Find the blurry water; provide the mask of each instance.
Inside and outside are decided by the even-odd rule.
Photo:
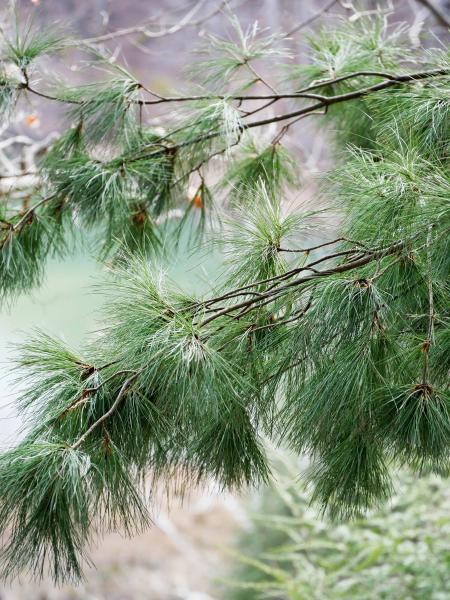
[[[14,344],[26,340],[32,330],[38,328],[62,338],[75,347],[82,343],[88,333],[96,328],[99,316],[99,309],[105,301],[105,296],[93,291],[92,285],[107,275],[101,272],[103,267],[85,255],[80,254],[66,261],[53,261],[48,265],[45,284],[31,295],[21,297],[10,309],[2,307],[0,311],[0,448],[11,445],[19,439],[20,421],[17,416],[14,406],[14,400],[17,393],[17,387],[13,385],[12,361],[14,354]],[[212,254],[194,257],[186,250],[179,252],[169,271],[170,277],[179,284],[193,292],[205,287],[205,281],[210,280],[217,266],[217,258]]]

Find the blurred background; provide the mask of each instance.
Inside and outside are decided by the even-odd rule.
[[[249,491],[237,497],[211,489],[197,491],[182,502],[175,498],[169,507],[162,498],[151,530],[130,540],[114,533],[98,541],[91,554],[97,569],[87,568],[85,582],[79,587],[54,588],[48,580],[38,584],[22,580],[0,588],[0,600],[191,600],[273,598],[283,600],[350,598],[425,599],[450,599],[450,495],[447,482],[436,477],[414,482],[408,474],[399,474],[399,490],[391,505],[362,523],[337,527],[324,523],[307,504],[307,497],[297,477],[297,459],[273,452],[278,477],[269,490]],[[189,57],[206,30],[225,34],[229,12],[236,13],[244,26],[257,20],[261,26],[288,32],[324,9],[328,21],[351,14],[352,2],[322,0],[209,0],[197,2],[193,0],[21,0],[15,3],[21,19],[29,16],[43,26],[60,27],[74,37],[100,43],[146,85],[160,94],[181,87]],[[41,328],[78,346],[96,326],[96,312],[104,300],[90,286],[105,274],[87,245],[81,246],[74,256],[61,262],[54,260],[48,266],[45,286],[0,312],[0,448],[14,443],[20,435],[20,425],[14,411],[15,389],[10,367],[15,343],[25,339],[32,328]],[[61,125],[59,109],[34,97],[21,107],[8,130],[1,126],[0,151],[5,140],[16,138],[17,149],[52,138]],[[440,15],[450,19],[450,2],[407,0],[384,2],[368,0],[362,3],[366,10],[381,9],[395,12],[395,19],[409,21],[416,37],[421,31],[448,44],[447,30]],[[201,287],[216,275],[218,264],[217,256],[194,256],[180,249],[170,267],[170,274],[181,286]],[[303,193],[310,193],[313,177],[330,163],[325,135],[314,135],[314,125],[305,122],[301,139],[289,140],[298,150],[307,177]],[[99,75],[73,52],[44,64],[48,73],[77,83],[91,81]],[[301,59],[303,28],[293,42],[297,60]],[[12,3],[4,0],[3,21]]]

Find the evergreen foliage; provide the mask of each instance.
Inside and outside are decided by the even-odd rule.
[[[56,581],[80,577],[82,555],[94,532],[121,526],[130,533],[149,522],[148,482],[177,479],[182,487],[212,478],[222,487],[235,487],[267,481],[271,471],[263,436],[312,457],[308,473],[314,501],[333,518],[353,517],[388,498],[392,491],[391,467],[400,461],[416,470],[448,474],[450,453],[448,234],[450,225],[449,119],[450,56],[441,50],[409,49],[403,27],[388,27],[383,19],[367,17],[311,37],[308,65],[278,69],[284,76],[273,85],[260,76],[253,61],[288,60],[285,37],[258,31],[256,26],[244,31],[233,19],[235,40],[209,37],[212,51],[196,68],[196,95],[159,96],[118,67],[109,80],[64,90],[50,84],[41,92],[34,74],[42,55],[62,49],[61,40],[19,31],[6,39],[1,60],[14,62],[18,76],[0,75],[2,115],[12,111],[19,96],[37,94],[66,106],[68,127],[40,164],[40,187],[25,198],[0,198],[0,299],[5,302],[41,283],[47,256],[68,253],[67,237],[77,229],[98,236],[101,259],[110,258],[109,301],[100,331],[84,348],[82,356],[39,331],[21,350],[18,363],[22,394],[18,404],[26,422],[25,440],[0,457],[0,532],[6,539],[0,558],[1,574],[8,577],[26,568],[39,577],[47,565]],[[202,227],[220,198],[228,212],[221,231],[211,234],[223,247],[228,266],[220,280],[202,297],[187,294],[171,283],[157,265],[163,238],[175,229],[172,214],[183,214],[180,224]],[[332,127],[342,160],[324,180],[320,198],[341,215],[338,237],[330,240],[326,211],[288,210],[284,197],[300,186],[296,158],[286,146],[286,135],[299,119],[320,112]],[[147,122],[153,106],[167,108],[157,129]],[[270,126],[272,140],[256,139]],[[275,102],[283,113],[266,112]],[[97,55],[94,60],[105,66],[108,60]]]
[[[277,478],[248,508],[249,524],[239,537],[237,549],[231,553],[233,571],[225,576],[223,597],[229,600],[260,600],[268,598],[279,600],[360,600],[420,600],[424,598],[435,600],[445,599],[450,588],[447,575],[450,556],[447,541],[450,529],[448,488],[446,479],[433,475],[428,475],[419,480],[411,473],[400,471],[396,474],[397,488],[390,505],[371,512],[364,518],[347,523],[329,524],[319,521],[310,506],[308,492],[297,482],[293,483],[297,467],[292,459],[282,458],[282,464],[276,466]]]

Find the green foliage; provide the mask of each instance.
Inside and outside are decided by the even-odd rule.
[[[406,43],[408,27],[404,24],[389,29],[386,19],[380,16],[370,20],[360,19],[353,23],[341,18],[339,25],[322,29],[307,38],[311,51],[311,65],[295,67],[298,75],[302,77],[305,83],[331,79],[362,71],[369,71],[388,70],[398,67],[399,61],[407,58],[411,55]],[[354,87],[357,82],[346,83],[343,89],[347,86]]]
[[[45,261],[49,255],[62,253],[65,248],[65,242],[58,224],[49,214],[48,208],[41,208],[40,210],[14,214],[11,219],[3,218],[0,212],[0,300],[9,300],[39,284],[42,280]]]
[[[120,157],[107,162],[101,162],[90,158],[85,154],[78,152],[73,157],[67,158],[53,159],[49,167],[48,179],[63,210],[80,219],[85,226],[90,228],[104,225],[102,255],[106,256],[116,248],[146,252],[156,250],[161,243],[155,224],[155,219],[171,205],[171,195],[170,184],[173,177],[173,161],[171,157],[162,152],[146,159],[128,162]]]
[[[134,80],[116,77],[100,83],[94,83],[71,90],[65,92],[67,99],[78,104],[69,113],[69,117],[76,122],[83,124],[84,138],[88,144],[94,145],[109,142],[120,142],[123,137],[125,144],[128,137],[135,136],[138,125],[138,102],[140,98],[140,84]]]
[[[186,180],[193,171],[197,171],[213,157],[224,153],[230,148],[239,143],[242,132],[242,123],[240,114],[230,101],[225,99],[216,101],[198,101],[183,110],[178,116],[179,125],[175,128],[171,136],[176,143],[176,156],[182,180]]]
[[[436,476],[426,476],[420,479],[406,472],[398,473],[399,488],[389,507],[372,512],[366,518],[347,524],[330,524],[319,521],[309,506],[309,496],[300,483],[292,484],[295,468],[291,461],[286,461],[290,469],[281,468],[275,485],[264,490],[261,504],[249,507],[250,525],[240,536],[238,550],[232,554],[235,571],[224,580],[224,596],[229,600],[257,600],[270,597],[279,600],[324,600],[347,599],[376,600],[380,599],[401,600],[405,598],[438,600],[448,595],[448,567],[450,558],[447,541],[450,524],[448,516],[449,503],[446,480]]]
[[[0,30],[1,38],[1,46],[3,58],[9,59],[23,72],[38,58],[61,50],[65,44],[65,37],[63,34],[56,32],[55,27],[51,30],[44,30],[40,27],[35,26],[30,20],[22,26],[17,24],[14,32],[10,36]]]
[[[277,59],[289,57],[290,52],[282,35],[270,33],[266,30],[261,30],[256,22],[244,30],[236,17],[232,16],[230,20],[231,31],[227,39],[208,33],[206,47],[200,50],[200,54],[205,54],[209,57],[195,64],[195,71],[203,74],[203,84],[214,89],[235,81],[240,74],[244,78],[241,84],[248,85],[249,81],[258,81],[258,75],[248,68],[249,64],[258,59]],[[244,76],[241,71],[247,68]]]
[[[288,263],[279,251],[282,242],[288,243],[309,229],[311,213],[293,213],[284,215],[279,201],[272,198],[272,192],[267,190],[264,180],[260,180],[256,187],[249,184],[247,188],[247,194],[244,205],[240,208],[235,210],[228,222],[228,229],[220,243],[225,243],[224,252],[230,266],[227,279],[227,286],[235,285],[239,286],[266,279],[284,273],[287,269]]]
[[[349,237],[355,236],[359,241],[375,241],[381,245],[398,238],[405,231],[414,232],[421,221],[425,225],[433,221],[448,218],[448,203],[445,199],[449,186],[447,169],[441,169],[434,163],[425,160],[417,147],[403,139],[398,139],[398,144],[391,148],[370,152],[358,150],[351,151],[348,162],[335,175],[336,181],[342,194],[345,193],[344,202],[349,215]]]
[[[215,204],[225,196],[238,206],[245,203],[262,181],[272,197],[280,200],[289,189],[296,190],[299,184],[297,161],[283,144],[284,127],[266,145],[246,131],[252,115],[263,107],[245,103],[246,89],[251,96],[255,82],[259,98],[263,87],[274,93],[268,104],[278,101],[274,88],[258,75],[259,61],[279,61],[289,59],[288,40],[279,35],[260,30],[256,24],[244,30],[233,16],[231,39],[206,35],[208,61],[196,65],[192,75],[198,96],[169,105],[157,131],[145,125],[153,104],[162,105],[173,100],[155,95],[110,57],[92,50],[94,66],[108,75],[105,80],[55,91],[53,100],[67,106],[67,118],[72,124],[52,146],[42,165],[44,193],[58,198],[49,214],[68,231],[81,222],[83,230],[95,226],[100,258],[120,256],[124,250],[152,256],[163,247],[165,223],[174,232],[173,217],[181,214],[180,227],[190,224],[201,234]],[[441,197],[441,206],[445,211],[448,177],[445,160],[448,148],[448,76],[408,85],[399,84],[381,92],[330,106],[327,111],[339,128],[341,141],[350,140],[375,152],[355,158],[360,150],[355,149],[351,168],[341,176],[348,178],[349,194],[363,196],[359,189],[359,170],[368,192],[374,198],[389,169],[393,172],[383,191],[389,202],[353,203],[360,210],[361,224],[353,212],[351,228],[372,225],[372,231],[360,233],[369,239],[378,223],[382,232],[384,220],[396,219],[400,228],[408,225],[404,219],[417,216],[417,210],[408,198],[430,192]],[[294,81],[304,86],[316,82],[312,90],[331,98],[359,90],[378,82],[385,71],[391,76],[401,72],[401,61],[410,56],[405,26],[389,27],[382,17],[359,19],[351,24],[344,20],[334,31],[324,30],[308,38],[310,63],[293,69]],[[39,93],[30,82],[29,68],[37,57],[54,53],[72,42],[57,34],[49,34],[28,23],[23,26],[17,23],[10,34],[5,31],[2,60],[11,61],[18,67],[16,78],[2,68],[0,110],[8,116],[19,94]],[[446,52],[417,50],[427,68],[446,69],[449,65]],[[202,198],[194,204],[188,187],[199,173],[204,183],[200,190]],[[390,199],[400,192],[409,210],[399,215]],[[387,158],[393,165],[380,164],[379,151],[388,145],[398,149]],[[223,185],[213,187],[207,179],[216,163]],[[292,80],[276,82],[293,95]],[[380,71],[380,76],[352,75],[362,71]],[[30,277],[29,289],[42,279]],[[305,99],[300,97],[292,101],[305,107]],[[348,77],[334,84],[329,77]],[[201,208],[199,219],[195,218],[193,208]],[[437,160],[441,165],[439,174],[433,169]],[[401,145],[409,147],[410,156],[406,156]],[[407,171],[417,179],[407,182]],[[372,214],[382,215],[382,221],[372,219]],[[47,89],[43,97],[53,98]],[[233,80],[238,72],[243,80]]]
[[[224,180],[224,185],[230,186],[230,196],[236,204],[248,204],[248,197],[252,195],[252,191],[262,183],[274,198],[281,197],[286,187],[298,184],[297,164],[293,156],[279,143],[273,143],[260,150],[254,140],[249,140],[230,167]]]
[[[13,107],[17,98],[17,82],[13,81],[4,73],[0,69],[0,115],[7,123],[8,121],[13,109]]]
[[[387,99],[380,95],[379,99],[373,103],[380,123],[380,139],[385,143],[390,143],[400,136],[404,140],[411,140],[414,147],[418,147],[422,156],[427,159],[436,161],[448,156],[449,124],[449,117],[450,105],[448,93],[450,89],[445,84],[441,86],[435,86],[431,84],[423,87],[419,93],[415,90],[396,90],[392,92],[392,98]],[[393,123],[392,114],[392,105],[395,100],[397,117]]]
[[[86,495],[86,485],[84,480],[88,466],[88,457],[82,453],[67,449],[64,445],[48,441],[37,442],[22,444],[15,449],[2,455],[0,464],[2,533],[12,514],[17,528],[17,538],[4,548],[2,557],[4,565],[2,576],[9,576],[25,568],[30,568],[36,573],[42,575],[46,558],[48,557],[51,570],[56,581],[60,578],[62,564],[65,574],[70,578],[80,576],[81,572],[78,556],[82,551],[92,520]]]
[[[426,383],[418,383],[412,387],[388,390],[388,396],[379,410],[383,413],[383,422],[390,423],[388,435],[392,436],[393,446],[393,451],[396,457],[406,456],[408,460],[412,455],[419,469],[430,468],[439,471],[441,462],[447,453],[447,446],[450,433],[449,425],[450,403],[450,396],[446,390],[435,390]],[[448,463],[444,460],[442,466],[443,472],[448,467]]]
[[[323,28],[308,38],[311,64],[294,66],[291,70],[291,77],[302,87],[312,84],[316,85],[316,92],[332,96],[341,94],[345,94],[381,81],[379,77],[351,76],[363,72],[396,74],[402,61],[413,56],[405,43],[408,29],[404,24],[397,26],[389,27],[385,18],[380,16],[372,20],[360,19],[351,24],[343,19],[337,28]],[[371,97],[359,98],[353,103],[331,107],[329,113],[334,133],[340,143],[353,143],[362,147],[371,147],[377,132],[373,116],[375,100]],[[325,85],[329,80],[345,78],[332,87]],[[387,105],[392,107],[393,103]]]

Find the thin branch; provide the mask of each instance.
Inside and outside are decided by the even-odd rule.
[[[380,83],[347,93],[336,96],[327,97],[323,97],[316,103],[290,113],[281,114],[258,121],[254,121],[249,123],[241,123],[240,129],[245,130],[291,119],[301,116],[311,114],[317,114],[317,111],[332,105],[356,99],[382,90],[393,86],[400,83],[409,83],[435,77],[450,75],[450,70],[446,69],[436,69],[436,70],[400,75]],[[196,138],[182,142],[164,149],[141,154],[129,160],[134,161],[142,160],[152,156],[158,155],[165,151],[173,152],[177,150],[193,144],[210,140],[216,138],[221,134],[217,131],[210,131],[210,132]]]
[[[408,83],[438,76],[444,76],[450,73],[449,69],[437,69],[437,70],[401,75],[361,89],[335,96],[325,97],[315,104],[308,106],[296,111],[253,122],[243,125],[244,127],[249,128],[258,127],[293,118],[306,114],[314,112],[324,107],[359,98],[382,90],[393,86],[399,83]]]
[[[82,100],[79,101],[74,99],[62,98],[41,92],[30,86],[29,83],[26,83],[21,86],[18,86],[22,89],[24,89],[33,94],[46,100],[55,101],[67,104],[72,104],[79,105],[84,104]]]
[[[265,385],[270,381],[276,377],[298,366],[305,360],[306,356],[303,356],[302,358],[292,363],[285,367],[281,367],[278,371],[265,379],[261,382],[261,385]]]
[[[81,436],[71,446],[72,449],[76,449],[81,446],[84,442],[94,430],[111,416],[118,408],[125,397],[127,391],[137,378],[151,363],[155,359],[165,352],[165,348],[155,353],[148,362],[141,368],[133,373],[123,384],[114,402],[106,413],[105,413],[87,429],[85,433]],[[108,381],[116,375],[120,373],[119,372],[108,378]],[[123,373],[132,371],[125,370],[121,372]],[[114,364],[115,360],[108,364]],[[92,389],[95,391],[96,387]]]
[[[305,307],[298,312],[292,317],[282,320],[271,323],[253,328],[252,329],[252,333],[258,331],[272,328],[280,325],[287,324],[291,323],[296,321],[305,315],[307,311],[312,307],[312,301],[310,300]]]
[[[281,130],[276,138],[281,137],[293,123],[305,116],[316,114],[321,114],[321,108],[326,112],[329,106],[342,102],[349,101],[387,88],[400,83],[408,83],[429,78],[448,75],[450,71],[446,69],[434,70],[394,76],[390,75],[388,79],[380,83],[347,93],[335,96],[323,96],[301,91],[294,94],[267,95],[257,96],[250,95],[246,96],[231,96],[227,99],[242,102],[246,100],[275,100],[285,98],[305,98],[318,99],[317,103],[302,108],[294,112],[272,116],[263,120],[246,123],[241,123],[240,128],[241,132],[247,129],[258,127],[286,120],[296,119]],[[215,138],[221,134],[217,131],[212,131],[197,138],[185,141],[175,145],[165,146],[160,150],[153,150],[156,143],[151,144],[152,152],[148,153],[140,153],[136,158],[127,158],[128,162],[138,161],[155,155],[159,155],[165,152],[173,152],[178,149]],[[181,98],[159,98],[155,100],[149,101],[138,100],[129,102],[133,104],[159,104],[163,102],[182,101]],[[190,96],[183,99],[214,99],[225,99],[225,96]],[[65,103],[65,99],[55,97],[45,94],[45,98]],[[21,84],[21,88],[31,89],[25,72],[25,83]],[[69,102],[82,105],[83,101],[70,101]],[[314,89],[316,85],[305,89]],[[365,73],[361,71],[360,75]]]
[[[47,202],[48,202],[55,198],[55,194],[46,197],[42,199],[25,212],[21,219],[12,227],[12,231],[19,231],[28,220],[33,213],[34,213],[36,209]]]
[[[272,94],[257,94],[237,95],[215,94],[202,95],[180,96],[174,96],[170,97],[158,96],[158,100],[148,101],[135,101],[135,103],[141,103],[144,105],[155,105],[164,103],[179,102],[186,102],[223,100],[243,102],[246,101],[277,101],[283,99],[314,99],[321,100],[327,97],[326,96],[304,92],[280,93],[275,92]],[[155,95],[153,92],[149,92]]]
[[[203,320],[198,327],[203,327],[218,318],[242,308],[246,308],[254,305],[262,299],[266,299],[270,302],[291,289],[302,284],[322,278],[346,272],[358,268],[382,257],[394,254],[404,247],[405,241],[400,241],[382,250],[376,252],[368,253],[352,261],[338,265],[336,267],[298,278],[280,287],[262,293],[260,298],[255,299],[251,298],[236,304],[230,307],[223,308],[211,316]]]
[[[305,253],[307,254],[314,250],[323,248],[324,247],[335,244],[341,241],[349,241],[344,237],[340,237],[333,240],[329,241],[313,246],[301,249],[290,249],[279,247],[278,246],[277,251],[282,252],[301,253]]]
[[[319,264],[326,261],[341,257],[354,255],[359,251],[353,249],[351,250],[345,250],[337,252],[321,257],[310,263],[301,267],[298,267],[289,271],[285,274],[278,277],[276,283],[269,287],[268,290],[274,289],[281,282],[291,278],[295,275],[301,272],[306,271],[318,272],[314,267]]]
[[[248,290],[266,284],[276,282],[276,286],[280,282],[296,275],[303,271],[308,270],[314,271],[313,266],[330,259],[351,254],[356,252],[356,250],[344,251],[323,257],[313,262],[303,266],[292,269],[282,274],[254,282],[233,290],[225,294],[205,301],[196,305],[199,307],[207,307],[211,305],[234,297],[243,296],[250,294]],[[348,238],[342,237],[332,241],[312,247],[309,250],[318,249],[339,241],[345,241],[357,244]],[[364,251],[369,254],[378,253],[386,248],[379,248],[371,249],[363,244],[359,244]],[[303,250],[308,251],[308,249]]]
[[[416,0],[420,3],[426,7],[443,26],[450,28],[450,17],[438,6],[430,0]]]
[[[282,127],[281,129],[275,136],[272,140],[272,144],[278,144],[282,139],[288,132],[291,127],[292,126],[297,123],[301,120],[306,117],[315,115],[320,116],[327,114],[328,107],[326,106],[323,110],[319,110],[315,111],[305,114],[299,116],[291,121],[287,124]]]
[[[269,105],[276,101],[284,99],[308,99],[317,100],[321,103],[305,108],[306,113],[339,102],[354,98],[400,83],[406,83],[437,76],[450,75],[449,69],[434,70],[400,75],[396,75],[382,72],[360,71],[337,78],[319,82],[294,92],[288,93],[258,94],[237,95],[215,94],[179,96],[162,96],[148,89],[142,84],[137,82],[138,87],[156,97],[156,100],[130,100],[130,104],[151,106],[167,103],[175,103],[222,100],[242,102],[249,101],[266,101]],[[341,95],[335,96],[329,96],[309,93],[315,89],[334,85],[343,81],[359,77],[380,77],[386,79],[386,81]],[[77,100],[64,98],[41,92],[30,86],[29,82],[25,82],[17,87],[20,89],[24,89],[47,100],[56,101],[63,103],[82,105],[86,100]],[[290,116],[296,116],[305,113],[301,112],[295,112]],[[247,114],[251,114],[266,107],[260,107],[254,111]],[[284,119],[291,118],[284,115]],[[246,126],[257,126],[250,124]]]
[[[78,40],[78,43],[82,43],[88,45],[94,45],[122,37],[139,33],[143,33],[147,38],[158,38],[163,37],[177,33],[189,25],[199,24],[205,20],[211,18],[220,11],[224,3],[222,3],[220,8],[217,9],[200,22],[193,23],[192,20],[195,15],[200,9],[205,4],[206,0],[199,0],[178,23],[164,28],[157,31],[148,31],[149,23],[142,25],[126,28],[95,37]]]
[[[351,262],[346,262],[339,265],[334,268],[323,271],[315,271],[313,275],[299,278],[283,286],[279,287],[272,286],[265,291],[260,298],[269,298],[257,305],[258,300],[251,299],[246,302],[226,308],[220,310],[215,316],[221,316],[223,310],[227,316],[237,308],[244,307],[244,310],[237,314],[239,318],[251,310],[257,309],[277,299],[281,295],[290,290],[290,288],[321,277],[337,274],[358,268],[371,262],[398,253],[406,244],[408,240],[404,240],[387,247],[373,250],[355,257]],[[392,267],[397,261],[393,261],[388,267]],[[286,274],[278,277],[282,280]],[[430,225],[430,232],[434,225]]]
[[[315,99],[320,100],[327,97],[317,94],[310,94],[306,92],[281,93],[265,94],[233,95],[215,94],[180,96],[161,96],[137,81],[137,86],[151,95],[157,98],[156,100],[129,100],[130,104],[142,106],[149,106],[167,103],[182,103],[187,102],[223,100],[236,101],[240,102],[247,101],[257,101],[259,100],[270,101],[269,104],[282,99]],[[44,99],[72,105],[82,105],[85,101],[65,98],[42,92],[32,87],[27,81],[22,84],[18,85],[18,89],[26,90],[31,93]]]
[[[337,3],[337,0],[330,0],[324,7],[312,15],[302,22],[297,25],[288,32],[286,33],[284,37],[290,37],[297,32],[302,29],[308,26],[327,12]]]
[[[278,93],[276,89],[264,78],[260,74],[253,66],[250,62],[251,61],[246,61],[245,64],[252,74],[256,77],[257,81],[259,81],[262,83],[271,91],[276,95],[278,95]]]
[[[81,435],[75,443],[71,445],[71,449],[75,450],[81,446],[84,442],[90,435],[98,426],[109,418],[117,409],[123,400],[128,389],[138,376],[141,371],[137,371],[124,382],[116,399],[108,411],[102,415],[99,419],[90,426],[83,435]]]
[[[251,111],[245,111],[242,109],[239,110],[244,114],[243,118],[246,118],[255,114],[269,107],[279,100],[279,98],[273,98],[268,102]]]
[[[306,87],[297,90],[297,93],[301,93],[310,91],[316,89],[330,86],[352,79],[360,77],[378,77],[386,79],[397,79],[398,75],[391,74],[391,73],[376,71],[357,71],[352,73],[340,76],[335,78],[316,81],[312,83]]]

